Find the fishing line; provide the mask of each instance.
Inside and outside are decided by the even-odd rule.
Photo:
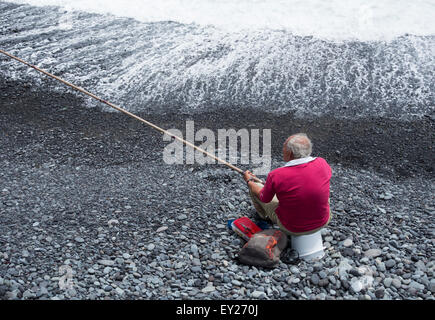
[[[219,158],[203,149],[187,141],[152,123],[132,113],[109,102],[65,80],[46,71],[41,69],[36,66],[29,63],[11,54],[0,49],[0,53],[1,53],[46,75],[70,87],[103,103],[114,109],[123,113],[159,131],[164,134],[166,134],[171,137],[200,152],[239,173],[243,175],[244,171],[228,162]],[[260,183],[265,184],[262,180],[254,176],[254,180]]]

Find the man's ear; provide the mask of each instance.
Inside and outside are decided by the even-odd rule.
[[[284,158],[285,156],[284,160],[286,161],[290,161],[292,159],[293,155],[292,156],[292,151],[291,151],[287,149],[285,151]]]

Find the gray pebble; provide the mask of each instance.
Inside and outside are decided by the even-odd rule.
[[[115,262],[111,260],[103,259],[104,260],[99,260],[98,263],[105,266],[114,266]]]
[[[320,287],[324,287],[328,285],[329,283],[329,282],[328,278],[322,278],[324,279],[320,279],[318,284]]]
[[[390,259],[385,262],[385,266],[388,270],[389,269],[396,265],[396,261],[394,259]]]
[[[324,271],[320,271],[318,274],[321,279],[323,279],[327,277],[327,275]]]
[[[365,250],[364,255],[367,257],[371,258],[375,258],[381,255],[382,254],[382,250],[378,249],[370,249],[366,251]]]
[[[111,226],[115,225],[119,224],[119,221],[116,219],[112,219],[108,221],[108,222],[109,227],[113,227]]]
[[[432,293],[435,293],[435,280],[434,278],[430,280],[429,289]]]
[[[384,286],[388,288],[391,286],[393,279],[388,277],[389,278],[385,278],[383,281]]]
[[[34,293],[29,290],[26,290],[22,295],[23,299],[27,299],[31,298],[35,296]]]
[[[343,241],[343,245],[344,247],[348,247],[352,246],[353,242],[352,239],[347,239]]]
[[[311,281],[314,285],[318,285],[320,280],[319,276],[317,274],[313,274],[311,277]]]
[[[201,290],[201,292],[206,293],[210,293],[215,291],[216,290],[214,286],[208,286],[204,288]]]
[[[192,244],[190,248],[191,253],[195,255],[198,254],[198,246],[196,244]]]
[[[399,289],[401,286],[401,282],[398,278],[394,278],[391,283],[395,288]]]
[[[186,214],[182,214],[178,216],[177,217],[178,220],[183,220],[187,219],[187,215]]]
[[[195,273],[198,273],[202,271],[202,268],[199,266],[193,266],[192,268],[191,266],[191,271]]]
[[[266,294],[262,291],[254,291],[251,293],[251,297],[256,298],[256,299],[261,297],[264,298],[266,297]]]
[[[291,266],[290,268],[290,272],[294,274],[299,274],[300,272],[300,270],[295,266]]]
[[[115,289],[115,291],[116,293],[121,296],[124,295],[124,290],[118,287]]]
[[[236,280],[232,280],[231,283],[236,286],[241,286],[242,284],[240,281]]]
[[[419,283],[415,281],[411,281],[411,284],[410,282],[409,287],[414,289],[418,291],[421,291],[425,289],[425,286],[424,285]]]
[[[381,272],[385,272],[386,270],[386,268],[384,262],[377,262],[376,265],[377,269]]]
[[[159,227],[156,231],[156,233],[159,233],[164,231],[168,229],[168,227],[166,226],[161,226],[163,227]]]
[[[362,283],[358,280],[355,280],[358,278],[352,278],[352,280],[350,284],[353,291],[356,293],[360,292],[363,288],[363,287]]]

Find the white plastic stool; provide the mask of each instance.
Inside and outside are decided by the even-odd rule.
[[[296,250],[299,254],[299,258],[309,261],[315,259],[319,259],[323,257],[325,253],[324,252],[323,242],[322,239],[321,232],[320,230],[314,233],[306,235],[295,236],[291,236],[291,242],[292,248]]]

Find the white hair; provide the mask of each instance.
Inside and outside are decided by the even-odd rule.
[[[305,133],[300,133],[293,135],[289,140],[287,144],[287,146],[288,150],[292,152],[294,160],[295,159],[304,158],[310,156],[312,151],[312,145],[311,141]]]

